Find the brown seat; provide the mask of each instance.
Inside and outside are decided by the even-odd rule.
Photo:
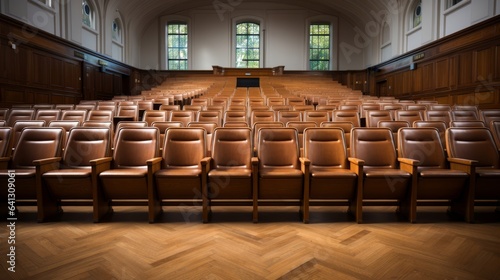
[[[116,115],[113,118],[114,123],[115,127],[120,121],[138,121],[139,119],[139,112],[138,105],[119,105],[117,109]]]
[[[299,111],[279,111],[277,120],[282,123],[286,124],[291,121],[299,122],[302,121],[302,113]]]
[[[446,132],[447,127],[446,123],[443,122],[445,121],[416,121],[413,123],[413,127],[429,127],[438,129],[438,130],[443,148],[446,149],[445,130]]]
[[[164,104],[160,106],[159,110],[172,111],[177,111],[181,110],[180,105],[168,105]]]
[[[303,220],[306,224],[309,220],[309,204],[310,200],[329,200],[336,199],[347,200],[350,205],[349,209],[355,211],[357,184],[358,179],[357,174],[350,170],[347,158],[347,151],[344,136],[344,131],[340,128],[323,128],[306,128],[304,131],[304,159],[301,160],[302,170],[304,170],[304,197]]]
[[[408,121],[409,124],[412,125],[414,121],[423,121],[423,111],[415,110],[397,110],[396,112],[395,110],[394,120],[397,121]]]
[[[214,122],[216,123],[218,127],[222,126],[222,115],[221,111],[203,111],[199,112],[197,121],[202,122]]]
[[[224,122],[223,127],[227,127],[246,128],[244,127],[249,128],[249,126],[247,122],[241,121],[230,121],[228,122]]]
[[[294,106],[299,105],[305,105],[305,99],[300,97],[287,97],[285,100],[285,105],[290,105]]]
[[[448,127],[451,120],[452,120],[450,111],[448,110],[428,110],[424,111],[424,120],[427,121],[442,121],[445,123],[446,127]]]
[[[363,178],[358,188],[356,207],[356,220],[358,223],[362,222],[362,205],[364,201],[374,200],[387,201],[395,201],[403,213],[408,209],[408,201],[407,196],[411,179],[411,174],[405,171],[399,169],[396,151],[391,130],[387,128],[358,128],[354,127],[351,132],[351,156],[349,160],[351,164],[351,170],[355,171],[357,175]]]
[[[184,105],[182,110],[186,111],[190,111],[199,112],[203,110],[204,108],[204,106],[200,105]]]
[[[12,132],[12,128],[10,127],[0,127],[0,158],[3,157],[7,157],[11,155],[12,146],[11,142]]]
[[[84,122],[87,118],[87,110],[78,110],[74,109],[76,110],[68,110],[62,111],[62,115],[60,120],[74,120],[79,121],[80,124]]]
[[[75,105],[74,109],[77,110],[84,110],[88,111],[96,109],[96,104],[92,103],[92,104],[90,103],[88,104],[79,104]]]
[[[154,110],[146,110],[143,115],[142,120],[143,121],[144,121],[149,125],[147,126],[151,126],[152,123],[156,121],[168,121],[169,119],[169,115],[168,111]]]
[[[223,200],[251,200],[253,205],[252,218],[255,223],[257,220],[257,188],[258,162],[256,158],[252,158],[252,138],[251,129],[247,128],[216,128],[213,135],[212,149],[212,160],[208,174],[208,195],[209,211],[212,201]]]
[[[15,148],[20,138],[23,129],[27,127],[44,127],[46,123],[44,120],[19,120],[14,123],[14,124],[12,128],[13,129],[11,142],[13,147]]]
[[[423,111],[427,110],[427,105],[425,104],[410,104],[406,106],[406,110],[411,111],[420,111],[425,112]]]
[[[112,112],[112,116],[113,118],[116,114],[117,110],[117,106],[115,105],[103,105],[99,104],[96,108],[96,110],[101,111],[110,111]],[[89,119],[88,117],[87,120]],[[92,109],[91,111],[93,111]]]
[[[451,111],[451,105],[445,104],[429,104],[428,108],[429,110],[444,111]]]
[[[35,110],[33,109],[15,108],[11,108],[9,114],[7,118],[7,126],[12,127],[14,126],[14,123],[18,120],[33,120],[35,116]]]
[[[478,204],[481,201],[490,201],[498,208],[500,197],[500,189],[498,188],[500,180],[500,156],[491,131],[487,128],[449,128],[446,132],[446,144],[451,168],[465,171],[470,174],[472,183],[471,194],[474,198],[474,204]],[[470,221],[473,221],[472,216]]]
[[[366,112],[370,110],[381,110],[381,105],[376,103],[364,103],[363,105],[362,103],[360,107],[361,111],[360,117],[362,118],[366,118]]]
[[[100,110],[91,110],[88,112],[86,121],[113,121],[114,113],[113,111],[109,110],[104,110],[98,109]]]
[[[464,111],[462,110],[474,111],[479,118],[479,111],[477,106],[473,105],[454,105],[453,107],[452,105],[452,110],[459,110]]]
[[[366,127],[377,127],[379,121],[391,121],[393,120],[391,114],[389,110],[370,110],[366,112]]]
[[[252,126],[253,127],[256,122],[274,122],[275,120],[275,114],[273,111],[267,110],[252,110],[250,116],[250,126]]]
[[[463,215],[466,221],[470,221],[472,207],[473,197],[470,197],[470,189],[469,175],[463,171],[449,169],[445,154],[437,128],[401,128],[399,131],[398,149],[400,158],[401,169],[409,172],[413,175],[410,196],[410,222],[416,222],[417,212],[417,206],[419,201],[433,200],[441,200],[445,205],[449,205],[451,210]]]
[[[493,135],[496,145],[500,152],[500,121],[492,121],[490,124],[490,129]]]
[[[451,113],[451,120],[454,121],[474,121],[479,120],[479,118],[476,112],[471,110],[453,110],[449,113]]]
[[[299,157],[298,134],[296,128],[286,127],[284,128],[261,128],[258,133],[258,159],[259,165],[258,198],[259,202],[266,200],[300,200],[303,206],[303,179],[304,175],[299,162]],[[257,221],[258,211],[253,219]]]
[[[55,163],[60,163],[59,168],[47,172],[42,175],[42,184],[40,189],[41,195],[44,199],[38,202],[38,219],[40,222],[50,218],[58,213],[58,211],[61,207],[61,200],[84,200],[93,206],[94,196],[93,190],[97,188],[97,183],[99,171],[94,165],[99,159],[110,156],[111,132],[111,128],[95,128],[78,127],[71,129],[64,150],[62,158],[55,158],[51,161],[49,160],[45,161],[41,168],[47,167],[48,168]],[[102,201],[96,205],[100,205],[104,209],[96,209],[93,214],[106,213],[108,205],[102,202],[103,197],[101,196],[94,199]],[[101,217],[94,216],[94,220],[98,221]]]
[[[156,127],[159,129],[160,133],[160,150],[162,150],[164,145],[164,140],[166,128],[167,129],[171,127],[183,127],[183,123],[178,121],[177,122],[173,121],[156,121],[151,124],[152,127]]]
[[[354,126],[351,122],[333,121],[331,122],[325,122],[321,123],[320,127],[333,127],[340,128],[344,131],[344,135],[345,143],[347,150],[347,155],[349,158],[350,154],[350,137],[351,131]]]
[[[6,183],[13,173],[15,174],[15,195],[16,205],[22,202],[32,205],[36,205],[36,201],[41,199],[37,193],[37,183],[40,179],[37,175],[36,170],[45,159],[60,156],[64,134],[64,129],[60,128],[34,127],[25,127],[22,132],[19,140],[11,157],[0,158],[0,180]],[[7,199],[8,189],[6,184],[3,184],[2,196],[3,198],[0,203],[2,208],[2,213],[7,210]],[[40,170],[39,175],[46,170]]]
[[[10,110],[7,108],[0,108],[0,120],[5,121],[7,121],[8,115]]]
[[[59,109],[38,109],[35,115],[35,120],[42,120],[46,121],[47,125],[50,121],[55,120],[59,120],[61,116],[61,110]]]
[[[318,125],[314,122],[311,121],[307,122],[304,121],[300,122],[291,121],[287,123],[286,122],[286,127],[291,127],[296,129],[298,133],[299,149],[299,156],[302,156],[303,148],[303,132],[306,128],[313,127],[317,127]]]
[[[232,122],[236,121],[241,122],[248,122],[247,118],[246,111],[226,111],[223,119],[224,123],[228,122]]]
[[[303,120],[306,122],[315,122],[317,127],[319,127],[322,122],[326,122],[330,121],[328,111],[321,111],[317,110],[315,111],[307,111],[303,112],[303,116],[304,116]]]
[[[358,113],[358,111],[352,110],[334,110],[332,114],[332,121],[344,121],[351,122],[354,126],[355,127],[360,127],[360,117]]]
[[[97,195],[94,197],[103,197],[103,200],[98,199],[94,200],[94,210],[99,211],[102,209],[110,209],[109,204],[116,200],[149,201],[149,193],[148,184],[151,179],[151,174],[148,174],[147,161],[159,156],[159,130],[155,127],[124,127],[116,132],[116,141],[112,158],[107,158],[96,161],[96,168],[102,168],[103,170],[99,176],[99,182],[94,191]],[[96,222],[100,221],[100,218],[108,213],[94,213],[94,218],[97,218]]]
[[[196,120],[196,116],[197,116],[195,111],[191,111],[187,110],[189,111],[172,111],[170,119],[170,121],[177,121],[182,122],[184,127],[187,127],[188,123]]]
[[[490,126],[491,121],[495,121],[500,120],[500,109],[484,109],[479,111],[479,116],[481,121],[482,120],[488,128],[489,124]]]
[[[36,110],[37,110],[37,111],[41,109],[42,110],[49,110],[54,109],[54,104],[35,104],[31,107]]]
[[[289,105],[285,105],[285,99],[281,97],[268,97],[267,101],[267,105],[270,106],[279,106],[284,105],[282,106],[287,106]],[[273,109],[274,111],[274,108]]]
[[[398,130],[403,127],[410,127],[410,124],[406,121],[386,121],[382,120],[378,122],[377,127],[383,127],[388,128],[392,131],[393,135],[394,143],[397,148],[398,138]]]
[[[485,123],[483,121],[475,120],[467,120],[463,121],[451,121],[450,123],[450,127],[486,127]]]
[[[286,126],[282,123],[280,122],[257,122],[253,125],[252,130],[252,138],[253,156],[257,156],[258,135],[258,131],[262,128],[264,127],[268,127],[272,128],[272,127],[276,128],[278,127],[282,127]]]
[[[205,129],[206,133],[206,148],[207,152],[206,156],[211,156],[212,137],[215,130],[218,126],[217,123],[213,122],[205,121],[207,122],[200,121],[198,122],[190,122],[187,127],[197,127]]]
[[[188,200],[195,204],[201,201],[202,203],[203,222],[208,222],[207,178],[207,174],[210,167],[210,158],[206,156],[206,131],[201,128],[167,128],[165,136],[165,142],[163,148],[162,157],[153,160],[148,162],[148,167],[149,173],[154,174],[154,184],[150,189],[149,195],[150,207],[149,221],[154,222],[159,212],[157,207],[164,200]]]

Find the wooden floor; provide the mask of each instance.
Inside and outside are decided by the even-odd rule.
[[[93,224],[89,207],[66,207],[61,221],[38,224],[32,207],[20,207],[16,231],[16,273],[7,272],[7,232],[4,225],[1,233],[1,264],[0,279],[292,279],[500,279],[500,214],[485,206],[476,213],[477,223],[470,224],[450,218],[443,207],[419,207],[417,224],[397,220],[393,207],[365,207],[364,224],[355,224],[345,213],[345,207],[311,207],[311,224],[299,223],[298,207],[260,207],[260,223],[251,223],[251,209],[244,207],[213,207],[212,223],[201,224],[200,208],[191,207],[163,207],[166,212],[158,223],[148,225],[145,207],[115,207],[115,212],[108,222]]]

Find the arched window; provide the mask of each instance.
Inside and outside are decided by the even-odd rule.
[[[256,23],[250,22],[241,22],[236,25],[236,67],[241,68],[258,68],[260,65],[260,25]]]
[[[188,70],[188,24],[183,22],[172,22],[167,24],[167,68],[170,70]]]
[[[122,28],[119,19],[115,19],[112,23],[112,39],[118,43],[122,43]]]
[[[329,23],[314,23],[309,26],[309,64],[310,70],[330,70],[331,44],[331,28]]]
[[[94,9],[90,3],[86,0],[83,0],[82,3],[82,19],[83,25],[84,25],[92,29],[96,29],[95,20],[95,13]]]
[[[419,1],[417,1],[413,9],[412,20],[412,28],[418,27],[421,23],[422,19],[422,15],[421,0]]]

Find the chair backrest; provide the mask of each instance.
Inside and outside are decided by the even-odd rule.
[[[496,144],[498,149],[500,150],[500,121],[492,121],[490,124],[490,129],[492,133]]]
[[[406,106],[406,110],[412,111],[416,110],[418,111],[422,111],[422,112],[426,110],[427,110],[427,105],[425,104],[410,104]]]
[[[168,105],[164,104],[160,106],[159,110],[172,111],[179,111],[180,109],[180,105]]]
[[[0,157],[5,157],[10,155],[11,151],[11,146],[12,128],[10,127],[0,127]]]
[[[366,127],[377,127],[379,121],[392,121],[392,118],[389,110],[370,110],[366,112]]]
[[[113,154],[113,168],[142,168],[146,167],[146,160],[159,156],[159,130],[155,127],[124,127],[117,131],[115,144]]]
[[[446,125],[448,127],[451,120],[451,115],[450,111],[446,110],[427,110],[425,111],[424,112],[424,119],[427,121],[443,121]]]
[[[412,125],[414,121],[420,121],[424,120],[423,115],[423,111],[417,110],[395,110],[394,120],[399,121],[408,121],[410,125]]]
[[[182,122],[184,127],[188,127],[186,126],[191,122],[195,121],[196,119],[195,111],[191,111],[187,110],[189,111],[172,111],[171,114],[170,121],[178,121]]]
[[[359,158],[365,161],[364,168],[391,168],[393,169],[398,167],[396,151],[391,130],[387,128],[366,128],[354,127],[351,132],[351,142],[350,149],[351,157]]]
[[[484,125],[489,126],[492,120],[493,121],[500,120],[500,109],[483,109],[485,110],[480,110],[479,113],[480,120],[481,120],[486,124]]]
[[[114,116],[114,112],[110,110],[102,110],[98,109],[100,110],[90,110],[87,115],[87,121],[112,121]]]
[[[304,157],[309,159],[311,163],[311,168],[341,168],[345,169],[349,167],[347,160],[347,149],[345,143],[344,132],[341,128],[325,127],[317,127],[315,128],[307,128],[304,130],[303,155]]]
[[[87,110],[78,110],[74,109],[76,110],[66,110],[62,112],[61,120],[76,120],[80,122],[80,124],[84,122],[86,119],[87,114]]]
[[[295,128],[297,130],[298,136],[299,149],[302,149],[303,147],[303,133],[306,128],[311,127],[318,127],[318,125],[314,122],[308,121],[310,122],[301,121],[303,122],[295,122],[291,121],[287,123],[286,126],[287,127]]]
[[[203,110],[204,108],[204,106],[200,105],[184,105],[182,110],[187,111],[192,111],[199,112]]]
[[[187,127],[185,128],[167,128],[165,135],[165,141],[162,154],[163,160],[162,166],[164,169],[173,168],[184,168],[201,169],[201,159],[206,156],[206,132],[203,128]]]
[[[450,157],[468,159],[478,161],[477,166],[483,168],[492,168],[496,169],[500,168],[499,157],[499,153],[492,134],[488,128],[457,128],[455,127],[447,129],[446,134],[446,143],[447,151]]]
[[[147,126],[151,126],[152,123],[156,121],[168,121],[168,118],[169,116],[167,111],[155,110],[148,110],[144,112],[143,116],[142,121],[144,121],[149,125]]]
[[[200,112],[199,112],[197,121],[202,122],[214,122],[218,125],[216,126],[221,126],[222,124],[222,118],[221,111],[202,111]]]
[[[9,111],[9,109],[7,108],[0,108],[0,120],[6,121],[8,117]]]
[[[305,111],[303,115],[304,115],[304,121],[307,122],[311,121],[316,123],[316,126],[319,127],[322,122],[328,122],[329,120],[329,115],[328,111],[321,111],[315,110],[317,111]]]
[[[11,108],[7,120],[7,126],[12,127],[17,120],[33,120],[35,116],[35,110],[31,109]]]
[[[251,111],[250,120],[250,125],[252,126],[257,122],[274,122],[275,120],[275,115],[273,111],[267,110],[266,111],[260,110],[253,110],[255,111]]]
[[[51,128],[47,127],[25,127],[23,130],[12,156],[12,163],[11,168],[21,169],[25,169],[35,168],[33,161],[36,160],[60,156],[62,148],[64,136],[64,128],[56,127]]]
[[[293,105],[292,107],[294,111],[311,111],[315,109],[314,106],[315,105],[306,105],[302,104],[300,105]]]
[[[287,127],[283,128],[261,128],[258,132],[258,142],[257,155],[259,159],[259,170],[263,170],[271,168],[294,169],[300,169],[299,157],[298,134],[296,128]]]
[[[67,168],[75,168],[90,167],[90,160],[110,156],[111,146],[111,128],[83,127],[76,127],[70,130],[63,154],[63,165]]]
[[[450,127],[486,127],[485,123],[483,121],[475,120],[466,120],[462,121],[451,121],[450,123]]]
[[[446,168],[447,166],[446,157],[438,130],[435,128],[413,128],[407,127],[399,129],[398,138],[398,152],[400,157],[414,159],[420,162],[417,167],[418,171],[435,168]]]
[[[247,118],[246,111],[226,111],[225,114],[224,119],[224,123],[229,122],[237,121],[240,122],[247,122]]]
[[[213,168],[230,168],[251,169],[251,158],[253,154],[251,136],[251,128],[216,128],[214,132],[211,150],[212,150]]]
[[[451,111],[451,105],[445,104],[430,104],[428,107],[429,110],[444,111]]]
[[[7,121],[5,120],[0,120],[0,127],[6,127]]]
[[[270,128],[274,128],[285,127],[285,125],[281,122],[257,122],[253,125],[252,129],[253,133],[252,136],[252,140],[254,151],[256,151],[258,142],[258,131],[262,128],[266,127]]]
[[[429,127],[438,129],[439,134],[444,148],[446,147],[445,142],[446,142],[445,137],[445,132],[447,128],[447,126],[445,122],[443,121],[416,121],[413,123],[413,127]]]
[[[117,106],[115,105],[98,105],[96,109],[96,110],[103,111],[110,111],[112,112],[112,116],[115,116],[117,111]],[[86,119],[89,120],[89,118]],[[89,112],[90,114],[90,111]]]
[[[453,110],[449,113],[451,113],[451,117],[452,121],[472,121],[479,120],[479,118],[476,112],[471,110]]]
[[[350,139],[351,129],[355,126],[350,122],[333,121],[331,122],[323,122],[320,126],[320,127],[324,127],[341,128],[344,132],[345,143],[348,150],[348,154],[349,156],[350,144]]]
[[[77,110],[84,110],[88,111],[93,110],[96,108],[96,104],[78,104],[76,105],[75,105],[74,109]]]
[[[278,113],[278,117],[277,121],[281,122],[285,124],[291,121],[296,121],[298,122],[302,121],[302,115],[300,111],[279,111]]]
[[[398,140],[398,130],[403,127],[410,127],[410,126],[409,122],[405,121],[379,121],[377,125],[377,127],[382,127],[389,128],[392,132],[393,134],[393,138],[395,142],[396,147],[397,146]]]
[[[35,115],[35,120],[45,120],[47,124],[48,123],[53,120],[59,120],[61,116],[61,110],[59,109],[38,109]]]
[[[212,137],[215,130],[218,126],[217,123],[213,122],[190,122],[187,127],[197,127],[205,129],[206,133],[207,155],[210,156],[211,154]]]
[[[12,145],[15,146],[18,142],[23,129],[27,127],[44,127],[46,123],[44,120],[19,120],[14,123],[13,127],[12,140]]]
[[[354,126],[355,127],[360,127],[360,118],[358,112],[359,111],[351,110],[334,110],[332,114],[332,121],[344,121],[351,122]]]
[[[138,105],[119,105],[117,111],[116,116],[121,117],[132,117],[134,121],[137,121],[139,116],[139,112]]]
[[[374,103],[363,103],[365,104],[361,104],[361,118],[367,117],[366,116],[366,111],[373,110],[380,110],[381,108],[382,107],[378,104]]]
[[[229,122],[224,122],[223,127],[234,128],[249,128],[249,126],[247,122],[241,121],[227,121]]]

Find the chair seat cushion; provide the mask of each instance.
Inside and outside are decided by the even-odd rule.
[[[465,172],[457,170],[446,169],[436,168],[437,169],[433,169],[423,170],[420,174],[421,177],[468,177],[469,175]]]
[[[15,176],[18,177],[34,177],[36,173],[36,169],[34,168],[30,169],[14,169],[15,171]],[[0,170],[0,176],[2,177],[9,176],[8,170]]]
[[[147,169],[145,168],[132,168],[128,169],[113,169],[105,171],[101,173],[100,172],[100,177],[145,177],[147,174]]]
[[[261,179],[262,178],[276,177],[285,178],[294,178],[303,176],[303,172],[300,170],[293,168],[264,168],[266,169],[262,169],[259,171]]]
[[[200,176],[201,172],[201,170],[192,168],[169,168],[167,169],[162,169],[158,170],[155,174],[155,176],[160,177],[196,177]]]
[[[352,177],[356,178],[357,174],[348,169],[338,168],[315,168],[310,170],[311,176],[316,178],[331,177]]]
[[[217,168],[219,169],[214,169],[209,172],[208,175],[210,177],[224,177],[243,178],[247,178],[252,176],[252,170],[244,168]]]
[[[63,177],[82,178],[86,178],[90,177],[92,173],[90,168],[82,168],[80,169],[62,169],[50,171],[43,174],[44,179],[45,178],[50,178],[59,177],[59,178]]]
[[[481,168],[477,168],[476,171],[477,176],[482,177],[500,177],[500,169],[495,169]]]
[[[365,169],[364,172],[366,177],[388,177],[386,176],[393,177],[409,177],[412,175],[411,174],[405,171],[397,169],[383,168],[374,168],[372,169]]]

